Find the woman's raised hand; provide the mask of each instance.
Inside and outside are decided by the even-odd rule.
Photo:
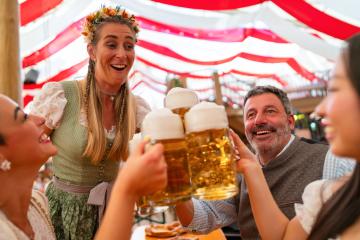
[[[125,183],[129,185],[128,191],[138,197],[150,194],[165,188],[167,183],[167,165],[165,161],[163,153],[164,149],[161,144],[157,144],[151,147],[145,151],[145,147],[148,141],[141,141],[135,149],[135,151],[131,154],[120,173],[120,177]]]
[[[234,144],[236,160],[237,160],[237,171],[241,173],[245,174],[248,169],[256,167],[260,167],[255,155],[254,155],[242,141],[238,135],[232,130],[230,128],[230,136]]]

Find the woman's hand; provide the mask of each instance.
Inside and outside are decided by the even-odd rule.
[[[163,155],[164,147],[160,144],[155,145],[145,152],[145,146],[148,142],[142,140],[127,160],[120,172],[115,182],[105,215],[96,236],[96,239],[130,239],[131,232],[131,228],[133,221],[134,207],[135,203],[141,196],[146,195],[165,188],[167,181],[167,166]]]
[[[117,184],[123,185],[126,184],[126,189],[129,194],[133,194],[136,198],[153,193],[157,191],[165,188],[167,183],[167,165],[164,158],[163,154],[164,150],[163,146],[159,144],[154,145],[145,152],[145,146],[147,143],[147,141],[141,141],[134,151],[127,160],[123,168],[120,172],[120,176],[118,178]]]
[[[241,173],[245,174],[252,169],[261,167],[256,158],[256,157],[248,148],[242,141],[238,135],[232,130],[230,128],[230,136],[234,144],[236,158],[237,160],[237,171]]]

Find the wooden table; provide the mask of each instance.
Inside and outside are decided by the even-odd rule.
[[[200,240],[226,240],[226,238],[221,229],[217,229],[210,233],[205,235],[197,235],[189,233],[183,234],[180,236],[189,237],[198,237],[199,239]],[[136,228],[132,235],[131,240],[165,240],[170,238],[163,238],[149,237],[145,236],[145,227],[147,226],[141,226],[137,228]]]

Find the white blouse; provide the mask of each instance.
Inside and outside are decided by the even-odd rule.
[[[55,240],[55,236],[54,232],[49,215],[48,211],[47,200],[45,196],[41,193],[37,191],[33,191],[33,195],[31,199],[29,207],[27,216],[33,230],[35,234],[35,240]],[[0,209],[0,240],[29,240],[29,237],[20,229],[9,220],[4,213]]]
[[[333,185],[334,181],[328,180],[322,179],[324,180],[317,180],[307,185],[304,191],[302,196],[303,204],[295,204],[295,208],[296,216],[298,217],[299,221],[306,233],[310,234],[310,233],[320,211],[325,202],[330,199],[333,194]],[[335,238],[338,240],[340,238]]]
[[[43,86],[42,91],[36,96],[35,96],[30,110],[31,114],[41,116],[45,118],[45,125],[51,129],[55,129],[59,127],[61,123],[61,121],[67,101],[63,88],[61,84],[57,82],[49,82]],[[138,96],[135,96],[136,103],[137,107],[136,120],[137,128],[140,128],[142,121],[147,113],[152,110],[148,104],[147,104],[145,100]],[[82,110],[79,119],[80,124],[86,127],[87,125],[87,119],[85,114]],[[114,128],[107,131],[108,138],[113,138],[112,134],[116,133]]]

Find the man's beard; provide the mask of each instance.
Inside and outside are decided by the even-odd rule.
[[[282,145],[282,137],[286,136],[291,134],[291,129],[289,125],[286,125],[282,128],[276,128],[268,124],[262,124],[254,127],[251,131],[251,140],[249,141],[252,147],[255,151],[256,153],[261,155],[266,154],[273,152],[277,152],[276,155],[286,146],[280,146],[281,143]],[[269,134],[275,134],[275,136],[273,136],[273,140],[269,143],[259,143],[259,145],[256,141],[252,141],[255,136],[257,131],[268,131],[272,132]]]

